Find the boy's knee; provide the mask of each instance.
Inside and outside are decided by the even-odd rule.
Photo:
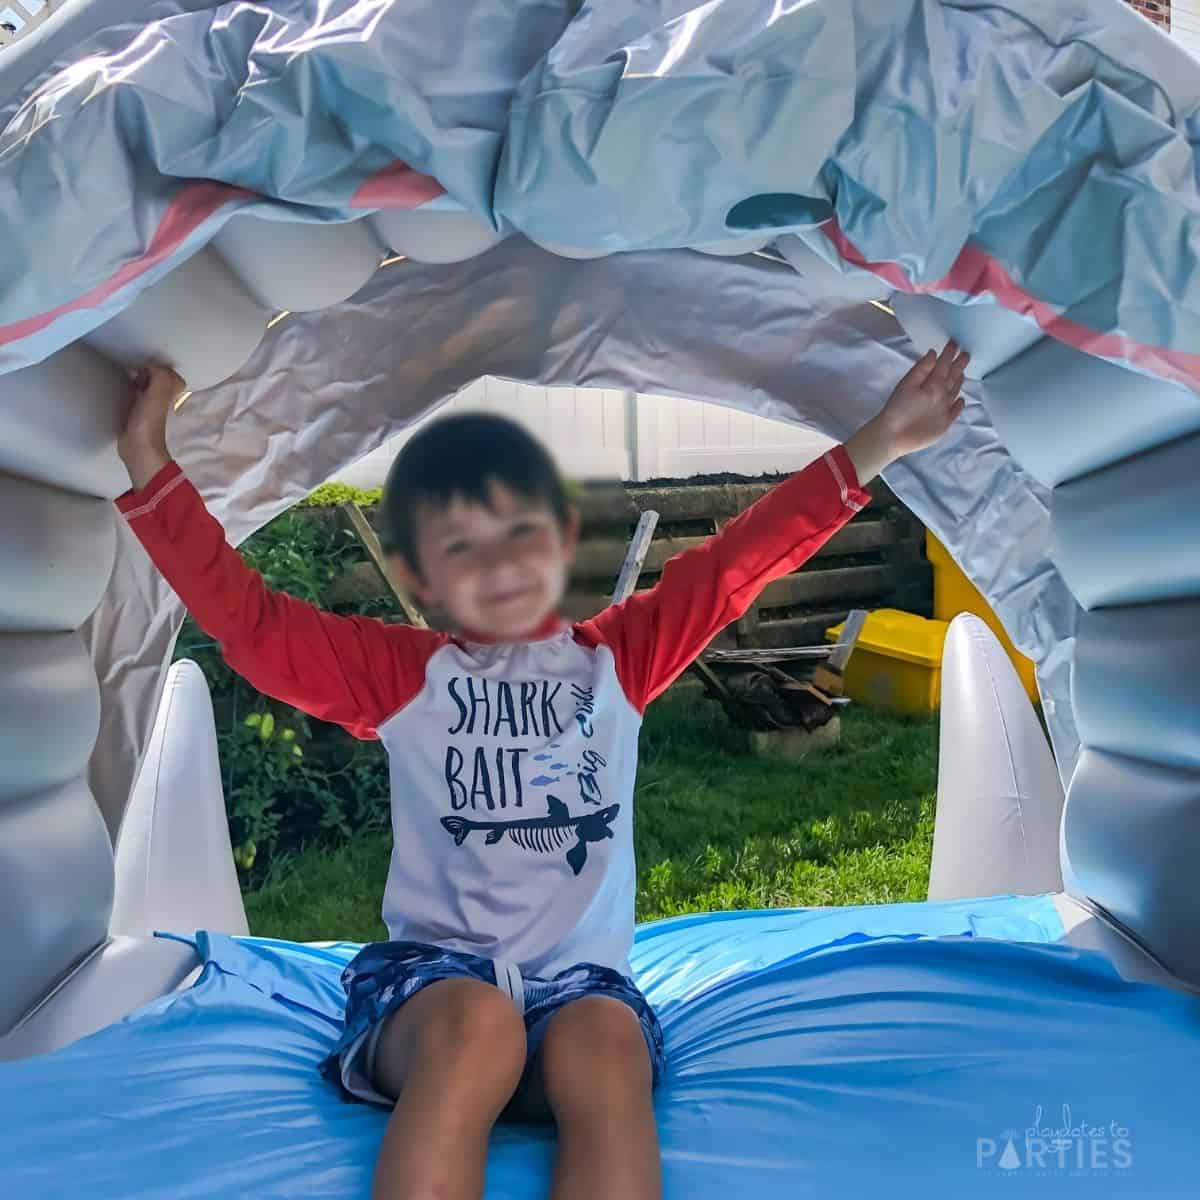
[[[497,987],[476,979],[455,979],[442,982],[437,989],[429,984],[428,1009],[421,1023],[419,1042],[445,1060],[470,1061],[478,1071],[490,1062],[500,1066],[516,1062],[518,1070],[524,1063],[526,1038],[523,1019],[510,998]]]
[[[601,997],[584,997],[565,1006],[548,1021],[541,1049],[542,1075],[547,1096],[556,1112],[565,1112],[580,1104],[594,1104],[598,1094],[608,1092],[649,1092],[652,1081],[652,1066],[637,1016],[628,1006],[614,999]]]
[[[434,1087],[443,1099],[452,1094],[462,1103],[452,1111],[465,1112],[473,1102],[489,1107],[501,1105],[514,1090],[525,1064],[526,1042],[524,1022],[511,1000],[494,986],[475,979],[450,978],[425,985],[388,1018],[381,1033],[373,1064],[375,1085],[383,1095],[394,1098],[411,1085]]]

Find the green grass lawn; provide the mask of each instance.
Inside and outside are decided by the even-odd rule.
[[[726,909],[915,901],[925,899],[932,841],[937,743],[936,719],[897,720],[850,706],[842,717],[842,746],[797,763],[753,754],[718,706],[682,688],[651,706],[642,733],[634,818],[638,875],[637,920],[644,921],[682,913]],[[387,937],[379,914],[391,846],[390,835],[363,835],[335,850],[313,849],[276,861],[264,885],[244,898],[252,933],[302,941],[344,939],[363,942]]]

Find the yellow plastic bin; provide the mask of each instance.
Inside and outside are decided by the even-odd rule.
[[[941,658],[948,623],[893,609],[881,609],[869,613],[845,671],[846,693],[850,698],[871,708],[902,715],[927,714],[936,711],[940,702]],[[826,629],[826,635],[831,641],[839,638],[843,625]]]
[[[985,598],[958,566],[945,548],[931,532],[926,533],[926,555],[933,567],[934,585],[934,617],[947,623],[963,611],[978,615],[992,630],[1009,656],[1028,695],[1035,704],[1040,703],[1033,661],[1016,649],[1006,633],[1002,624]]]

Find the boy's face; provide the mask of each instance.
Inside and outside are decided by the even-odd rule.
[[[495,480],[490,484],[490,508],[456,495],[446,507],[424,504],[417,514],[415,542],[420,575],[398,556],[393,559],[407,585],[421,604],[442,609],[459,628],[499,639],[519,638],[535,629],[561,602],[578,539],[579,515],[572,509],[565,529],[549,505],[523,496]]]

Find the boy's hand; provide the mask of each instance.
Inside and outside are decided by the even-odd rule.
[[[963,409],[964,402],[960,394],[969,357],[952,339],[938,356],[930,350],[900,381],[879,416],[887,429],[893,459],[922,449],[940,438]]]
[[[929,352],[904,376],[881,411],[846,442],[845,447],[855,465],[860,483],[865,483],[895,459],[930,445],[941,437],[964,408],[964,399],[959,395],[969,358],[952,339],[939,355]]]
[[[175,401],[187,388],[180,376],[169,367],[149,365],[135,372],[132,381],[134,397],[123,429],[117,441],[118,452],[128,471],[134,489],[141,490],[170,459],[166,441],[166,430],[168,414]]]

